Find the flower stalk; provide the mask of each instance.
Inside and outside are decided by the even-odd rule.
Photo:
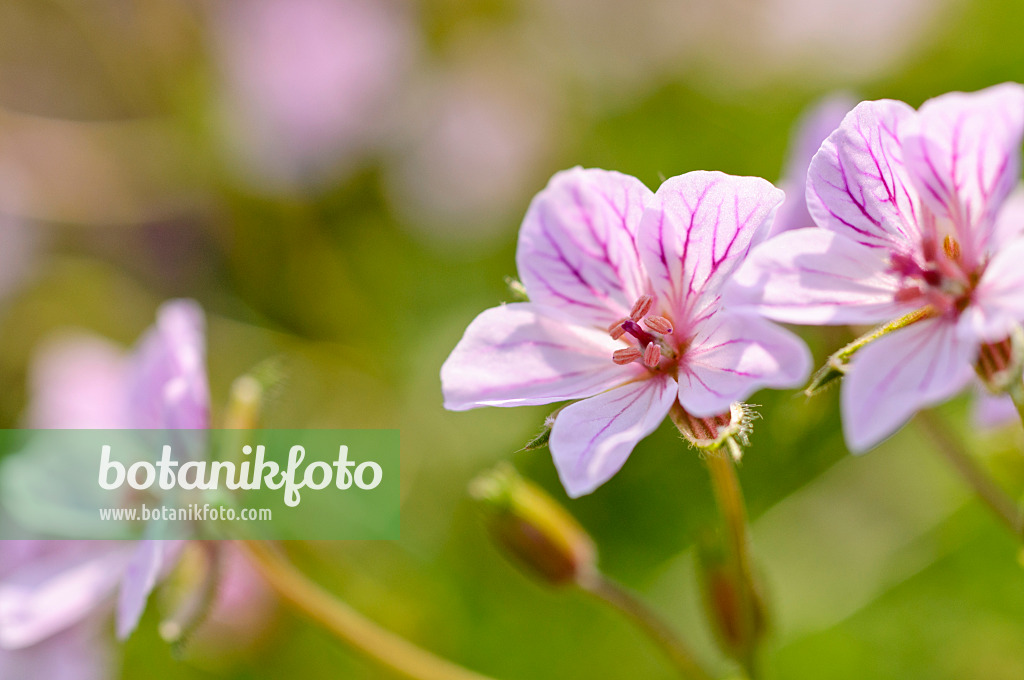
[[[702,667],[689,647],[662,619],[637,596],[601,572],[597,564],[597,550],[591,538],[575,518],[544,491],[519,475],[511,465],[505,464],[478,477],[470,485],[470,494],[478,502],[492,540],[523,570],[543,583],[553,587],[575,586],[609,605],[625,616],[659,648],[683,678],[690,680],[711,680],[712,676]]]
[[[989,474],[960,443],[959,439],[940,416],[933,411],[924,411],[919,414],[918,422],[922,430],[938,451],[952,466],[963,480],[968,484],[991,511],[1010,531],[1017,539],[1024,539],[1024,515],[1018,505],[1009,494],[994,481]]]
[[[493,679],[436,656],[372,622],[307,578],[264,541],[242,541],[238,544],[267,582],[282,599],[314,621],[338,639],[369,660],[407,680],[489,680]]]

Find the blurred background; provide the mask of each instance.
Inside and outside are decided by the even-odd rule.
[[[700,617],[691,545],[716,518],[705,469],[668,425],[640,444],[620,475],[592,495],[570,503],[563,494],[546,450],[521,452],[550,408],[443,411],[437,370],[472,317],[509,297],[503,278],[514,273],[515,234],[528,202],[555,171],[578,164],[632,173],[654,189],[663,178],[702,168],[782,181],[796,121],[815,102],[837,91],[862,99],[893,97],[917,105],[932,95],[1024,79],[1024,5],[1017,0],[647,0],[628,3],[600,0],[4,0],[0,10],[0,428],[23,424],[31,370],[41,344],[69,330],[90,331],[125,345],[132,344],[166,298],[193,297],[207,310],[215,424],[233,379],[269,355],[286,356],[288,379],[264,415],[267,427],[399,427],[402,437],[403,539],[392,543],[314,543],[292,546],[295,563],[372,619],[438,653],[501,679],[673,678],[657,651],[621,619],[582,595],[550,590],[520,574],[491,546],[465,490],[471,477],[506,459],[566,504],[596,539],[606,571],[640,592],[724,672]],[[855,459],[843,449],[834,390],[810,402],[789,392],[758,394],[762,416],[740,471],[752,516],[755,547],[775,614],[766,662],[771,679],[1014,679],[1024,678],[1024,580],[1018,546],[950,474],[912,425],[877,450]],[[110,646],[117,677],[191,679],[387,677],[284,608],[262,607],[257,632],[200,636],[177,656],[159,639],[157,601],[127,645]],[[964,398],[941,413],[1012,490],[1024,487],[1023,438],[1017,429],[975,432]],[[819,362],[845,340],[844,331],[802,331]]]

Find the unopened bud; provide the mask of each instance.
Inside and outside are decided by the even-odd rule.
[[[979,349],[975,364],[975,369],[985,386],[993,393],[1000,394],[1009,390],[1014,383],[1019,383],[1024,365],[1024,331],[1018,326],[1008,337],[999,342],[982,344]]]
[[[523,478],[509,465],[504,464],[474,480],[470,486],[470,495],[479,502],[485,513],[487,527],[494,541],[531,574],[552,585],[563,585],[591,580],[596,570],[596,549],[588,534],[569,513],[538,487]]]
[[[712,534],[703,536],[697,543],[697,566],[702,598],[707,618],[711,621],[715,636],[723,652],[740,661],[749,657],[767,631],[766,609],[759,587],[748,579],[743,578],[718,536]]]
[[[742,446],[749,446],[749,436],[752,430],[752,424],[759,416],[750,405],[739,402],[733,402],[728,412],[714,416],[701,418],[695,417],[677,405],[669,412],[675,425],[691,445],[703,451],[717,451],[725,445],[734,459],[738,461],[742,454]]]

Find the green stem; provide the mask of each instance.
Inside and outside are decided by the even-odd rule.
[[[618,610],[639,627],[664,653],[683,678],[690,680],[711,680],[713,676],[700,665],[691,651],[678,637],[663,620],[632,592],[600,573],[596,574],[579,585],[582,589]]]
[[[725,528],[739,583],[740,610],[743,614],[741,624],[744,628],[739,638],[751,641],[741,660],[749,678],[755,680],[759,675],[757,664],[757,603],[755,595],[753,569],[747,530],[747,517],[743,495],[736,471],[733,456],[723,451],[713,451],[706,454],[705,459],[710,475],[713,491]]]
[[[368,659],[408,680],[494,680],[489,677],[474,672],[432,654],[370,621],[307,578],[281,556],[277,551],[260,541],[240,541],[240,546],[267,582],[281,598]]]
[[[960,475],[973,489],[978,496],[1018,539],[1024,537],[1024,517],[1019,506],[1009,494],[994,481],[988,473],[962,445],[959,438],[946,423],[944,419],[932,411],[924,411],[919,414],[917,421],[937,450],[956,470]]]

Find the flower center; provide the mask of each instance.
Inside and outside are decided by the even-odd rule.
[[[960,313],[970,304],[974,289],[980,277],[980,272],[969,272],[965,270],[959,242],[948,234],[943,240],[941,249],[937,248],[934,241],[929,240],[924,243],[924,264],[911,255],[900,253],[893,254],[890,259],[890,271],[901,277],[901,284],[896,293],[896,300],[902,302],[919,301],[932,306],[941,313]]]
[[[653,298],[649,295],[642,295],[635,302],[628,317],[618,320],[609,327],[608,331],[613,339],[625,339],[629,346],[615,351],[611,358],[618,366],[641,361],[647,368],[653,370],[660,368],[662,359],[670,360],[675,356],[675,352],[664,339],[664,336],[671,335],[674,329],[672,322],[664,316],[650,315],[653,305]]]

